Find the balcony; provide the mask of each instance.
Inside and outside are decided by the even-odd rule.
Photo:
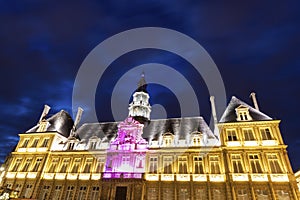
[[[258,142],[256,141],[244,141],[244,146],[259,146]]]
[[[176,176],[176,180],[179,181],[190,181],[190,175],[188,174],[177,174]]]
[[[267,174],[251,174],[250,177],[251,175],[251,180],[254,182],[267,182],[268,180]]]
[[[91,177],[92,180],[100,180],[101,178],[101,173],[93,173]]]
[[[78,174],[76,173],[68,173],[67,175],[67,179],[70,180],[76,180],[78,176]]]
[[[91,175],[89,174],[91,173],[83,173],[79,174],[79,179],[82,180],[89,180]]]
[[[225,175],[223,174],[210,174],[209,176],[209,180],[212,182],[224,182],[225,180]]]
[[[287,174],[271,174],[270,177],[272,182],[289,182],[289,179]]]
[[[161,174],[161,181],[174,181],[174,174]]]
[[[45,179],[49,180],[53,179],[55,174],[53,173],[45,173],[43,177]]]
[[[37,176],[37,172],[28,172],[27,177],[27,178],[31,179],[35,179]]]
[[[192,175],[193,177],[193,181],[202,182],[207,181],[207,175],[203,174],[194,174]]]
[[[7,178],[15,178],[15,177],[17,173],[18,172],[7,172],[6,177]]]
[[[55,179],[62,180],[66,178],[66,173],[56,173],[55,175]]]
[[[262,140],[261,142],[262,146],[274,146],[278,144],[276,140]]]
[[[240,141],[227,141],[227,146],[232,147],[238,146],[242,146]]]
[[[248,178],[248,174],[232,174],[232,177],[233,181],[248,181],[249,179]]]
[[[159,175],[157,174],[146,174],[146,180],[151,181],[158,181],[159,179]]]
[[[18,172],[16,176],[16,178],[25,178],[26,176],[26,172]]]

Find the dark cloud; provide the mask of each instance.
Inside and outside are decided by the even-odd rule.
[[[2,150],[0,154],[0,163],[16,143],[18,138],[17,134],[25,131],[36,124],[44,104],[48,104],[52,107],[51,114],[63,109],[72,112],[72,89],[76,74],[83,60],[92,49],[102,41],[115,34],[128,29],[149,26],[156,26],[174,29],[190,36],[201,44],[209,53],[218,67],[222,75],[228,97],[235,95],[250,103],[249,95],[252,90],[256,91],[261,109],[267,114],[282,121],[281,128],[284,140],[290,146],[288,148],[294,170],[300,168],[300,162],[297,158],[300,154],[297,130],[297,123],[299,119],[298,103],[300,87],[300,63],[298,58],[300,50],[300,23],[299,2],[295,1],[284,2],[248,1],[215,2],[211,1],[175,1],[171,0],[131,1],[127,3],[118,0],[102,1],[72,1],[63,0],[55,3],[48,1],[22,0],[24,1],[0,1],[0,79],[1,83],[0,107],[1,111],[0,124],[0,146]],[[119,58],[112,64],[99,84],[96,98],[97,102],[96,106],[103,120],[111,120],[112,115],[109,111],[109,100],[114,84],[124,73],[133,67],[144,63],[155,62],[162,63],[173,67],[186,77],[196,91],[202,113],[208,122],[210,115],[208,91],[201,76],[195,72],[189,64],[176,56],[162,51],[137,51]],[[160,102],[164,104],[176,106],[177,102],[161,96],[172,97],[172,94],[160,87],[151,87],[152,103]],[[86,107],[84,115],[88,115],[90,109]],[[175,111],[172,115],[177,115]]]

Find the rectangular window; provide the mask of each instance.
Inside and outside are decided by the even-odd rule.
[[[22,172],[27,172],[29,169],[30,163],[31,165],[32,160],[33,159],[29,158],[27,159],[26,160],[25,165],[23,167]]]
[[[252,172],[253,173],[263,173],[259,158],[259,156],[255,154],[251,155],[249,155],[249,159]]]
[[[81,159],[80,158],[76,158],[74,161],[74,162],[71,173],[78,173],[78,171],[80,164]]]
[[[66,173],[67,171],[67,170],[69,163],[70,159],[68,158],[69,159],[64,159],[60,169],[60,173]]]
[[[180,156],[178,159],[178,173],[181,174],[185,174],[189,173],[187,171],[188,166],[187,168],[187,157],[185,156]]]
[[[14,165],[12,169],[13,172],[17,172],[22,161],[22,159],[21,158],[17,158]]]
[[[38,143],[39,139],[34,139],[34,140],[31,146],[32,148],[36,148]]]
[[[243,130],[245,141],[250,141],[255,140],[254,136],[253,131],[252,129],[245,129]]]
[[[162,190],[162,198],[161,199],[165,200],[174,199],[174,189],[172,188],[162,188],[161,192]]]
[[[104,172],[103,171],[103,170],[105,162],[105,158],[103,157],[99,157],[101,158],[98,158],[97,162],[96,173]]]
[[[15,188],[15,192],[16,191],[18,196],[20,196],[20,193],[22,188],[22,184],[16,184]]]
[[[219,157],[217,156],[211,156],[209,157],[210,173],[213,174],[219,174],[220,172],[220,168]]]
[[[243,173],[243,169],[241,156],[237,154],[235,154],[231,156],[231,158],[233,170],[234,173]]]
[[[30,139],[25,139],[21,147],[22,148],[26,148],[28,146],[29,140]]]
[[[137,155],[136,158],[136,164],[135,162],[136,168],[144,168],[144,157],[140,155]]]
[[[237,135],[235,130],[227,130],[227,140],[230,141],[237,141]]]
[[[55,185],[55,189],[53,193],[53,197],[52,200],[60,200],[60,198],[62,190],[62,186],[61,185],[57,185],[56,187]]]
[[[37,157],[36,162],[32,171],[35,172],[37,172],[38,171],[42,161],[42,158],[38,158]]]
[[[99,190],[101,188],[97,187],[92,187],[91,194],[91,200],[98,200]]]
[[[203,157],[201,156],[194,156],[194,173],[197,174],[204,174],[204,168]]]
[[[72,186],[68,186],[67,189],[65,197],[65,200],[72,200],[74,195],[74,188],[76,187]]]
[[[40,198],[39,199],[43,200],[47,200],[50,195],[50,186],[45,185],[42,190],[40,194]]]
[[[194,200],[205,200],[209,199],[207,197],[207,190],[205,189],[199,188],[195,188],[194,191]]]
[[[45,138],[43,141],[41,148],[42,147],[47,147],[49,142],[49,138]]]
[[[268,200],[269,198],[268,191],[264,189],[257,189],[256,192],[257,200]]]
[[[272,140],[273,139],[271,135],[270,129],[268,128],[263,128],[265,129],[260,129],[261,134],[262,138],[262,140]]]
[[[149,173],[157,173],[158,163],[158,158],[156,157],[150,157],[149,168]]]
[[[85,200],[86,198],[85,199],[86,195],[87,187],[85,186],[81,186],[79,189],[78,200]]]
[[[201,138],[198,136],[194,136],[193,139],[193,145],[195,146],[199,146],[201,143]]]
[[[237,189],[237,200],[249,200],[249,197],[246,189]]]
[[[130,163],[130,156],[129,155],[125,155],[123,156],[122,157],[122,165],[129,165]]]
[[[290,200],[289,192],[284,190],[276,190],[276,194],[278,199],[283,200]]]
[[[178,198],[176,199],[181,200],[190,200],[190,198],[189,193],[190,193],[188,188],[187,187],[185,188],[180,188],[178,192]]]
[[[33,185],[32,184],[28,184],[25,186],[24,197],[26,198],[30,198],[31,197],[32,189],[33,189]]]
[[[147,199],[150,200],[158,200],[158,192],[159,192],[157,188],[148,188],[147,191]]]
[[[83,173],[90,173],[91,172],[91,168],[93,159],[92,158],[88,158],[87,160],[86,158],[86,161]]]
[[[273,155],[268,155],[267,157],[271,172],[274,173],[281,173],[283,172],[281,166],[277,155],[275,154],[271,154]]]
[[[51,165],[48,171],[50,173],[54,173],[58,164],[59,159],[57,158],[53,158],[55,159],[52,159]]]
[[[163,161],[164,171],[162,171],[166,174],[172,174],[172,163],[173,161],[171,156],[165,156],[163,157]]]
[[[223,192],[219,189],[213,189],[213,199],[216,200],[224,200],[225,198],[224,192]]]

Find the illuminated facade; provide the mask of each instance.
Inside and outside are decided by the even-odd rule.
[[[2,186],[12,190],[12,194],[20,198],[54,200],[81,200],[85,199],[92,200],[127,200],[131,199],[164,200],[168,199],[185,200],[198,200],[209,199],[213,200],[230,199],[244,200],[249,199],[298,199],[299,195],[295,177],[293,173],[279,127],[280,120],[274,120],[260,111],[253,93],[254,108],[233,96],[220,120],[216,118],[213,97],[211,101],[215,128],[213,132],[202,117],[181,118],[154,120],[150,120],[151,107],[149,103],[149,96],[143,76],[134,95],[133,101],[129,106],[129,116],[122,122],[96,123],[86,123],[77,128],[81,113],[80,108],[74,123],[68,113],[62,111],[46,119],[49,109],[46,105],[38,124],[24,134],[19,134],[20,138],[18,145],[8,158],[1,174]]]
[[[295,174],[296,179],[298,188],[300,192],[300,170],[298,170]]]

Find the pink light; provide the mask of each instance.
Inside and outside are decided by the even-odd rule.
[[[106,168],[104,172],[112,172],[112,174],[102,176],[105,178],[121,178],[119,177],[128,178],[140,178],[143,176],[140,174],[135,175],[134,172],[145,173],[145,154],[148,146],[148,142],[142,137],[144,125],[135,120],[131,117],[128,117],[122,122],[118,126],[117,137],[110,143],[110,147],[107,152]],[[134,150],[141,150],[137,152]],[[119,174],[124,173],[121,175]]]

